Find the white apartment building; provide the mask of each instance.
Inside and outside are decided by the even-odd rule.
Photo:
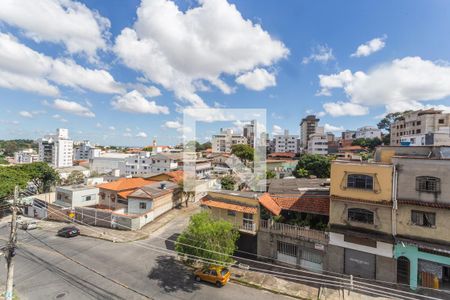
[[[99,157],[101,152],[101,150],[93,145],[88,141],[83,141],[74,147],[74,160],[87,160],[91,159],[95,157]]]
[[[178,169],[181,162],[183,158],[183,153],[163,153],[151,154],[151,152],[145,152],[145,151],[135,155],[126,158],[123,162],[119,163],[120,175],[125,176],[149,176]]]
[[[249,145],[254,148],[255,140],[255,122],[254,120],[250,122],[250,123],[243,126],[243,135],[247,140],[248,145]]]
[[[306,150],[308,146],[309,138],[310,135],[316,133],[318,128],[320,119],[316,118],[316,116],[314,115],[308,115],[308,116],[302,119],[300,123],[300,134],[301,142],[300,147]]]
[[[233,145],[242,144],[247,144],[247,138],[241,135],[235,134],[234,134],[232,129],[221,129],[221,130],[220,134],[213,135],[212,138],[212,152],[218,153],[223,152],[229,153],[230,152]]]
[[[370,139],[377,138],[381,139],[381,134],[382,136],[381,130],[376,127],[372,126],[363,126],[365,127],[358,128],[355,134],[356,139],[363,138]]]
[[[100,156],[89,159],[89,167],[91,171],[94,171],[100,174],[107,174],[115,170],[119,171],[119,166],[125,162],[128,157],[133,156],[132,154],[113,152],[108,152],[106,153],[101,153]]]
[[[39,146],[39,160],[46,162],[56,167],[69,167],[73,165],[73,141],[69,138],[68,133],[68,129],[58,128],[55,135],[47,135],[42,138],[38,140]]]
[[[14,162],[17,164],[21,164],[30,163],[34,162],[39,161],[39,155],[34,150],[30,148],[31,149],[25,149],[14,153]]]
[[[275,148],[275,152],[284,152],[282,153],[291,152],[296,153],[298,146],[297,148],[297,143],[298,135],[289,135],[289,130],[285,130],[283,135],[274,135]]]
[[[307,153],[312,154],[328,155],[328,141],[327,134],[324,133],[324,128],[322,127],[317,127],[316,129],[316,133],[309,135],[308,147],[307,148]]]

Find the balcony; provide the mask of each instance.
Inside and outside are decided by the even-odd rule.
[[[327,244],[328,242],[328,233],[323,231],[315,230],[302,227],[298,226],[281,223],[274,222],[269,220],[261,220],[259,230],[264,232],[268,232],[298,239],[300,239]]]
[[[236,228],[240,231],[247,233],[254,234],[256,234],[256,224],[253,222],[245,221],[241,224],[235,224]]]

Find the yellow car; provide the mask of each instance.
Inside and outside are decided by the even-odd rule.
[[[203,280],[214,284],[218,287],[222,287],[223,286],[229,281],[231,274],[229,270],[227,268],[219,266],[209,266],[211,267],[206,267],[202,269],[199,269],[194,272],[195,280],[199,282]]]

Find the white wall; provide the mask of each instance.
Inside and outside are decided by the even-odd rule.
[[[376,248],[366,246],[357,244],[351,243],[344,241],[344,234],[329,232],[329,244],[359,251],[373,254],[386,257],[393,258],[393,245],[388,243],[378,241],[376,242],[377,246]]]

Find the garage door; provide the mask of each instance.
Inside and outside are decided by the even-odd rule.
[[[277,244],[277,259],[282,262],[294,265],[298,264],[297,263],[297,257],[298,249],[297,245],[289,243],[278,241]]]
[[[372,254],[367,253],[350,249],[345,249],[345,255],[344,272],[347,274],[359,277],[370,279],[375,279],[375,274],[376,256]]]

